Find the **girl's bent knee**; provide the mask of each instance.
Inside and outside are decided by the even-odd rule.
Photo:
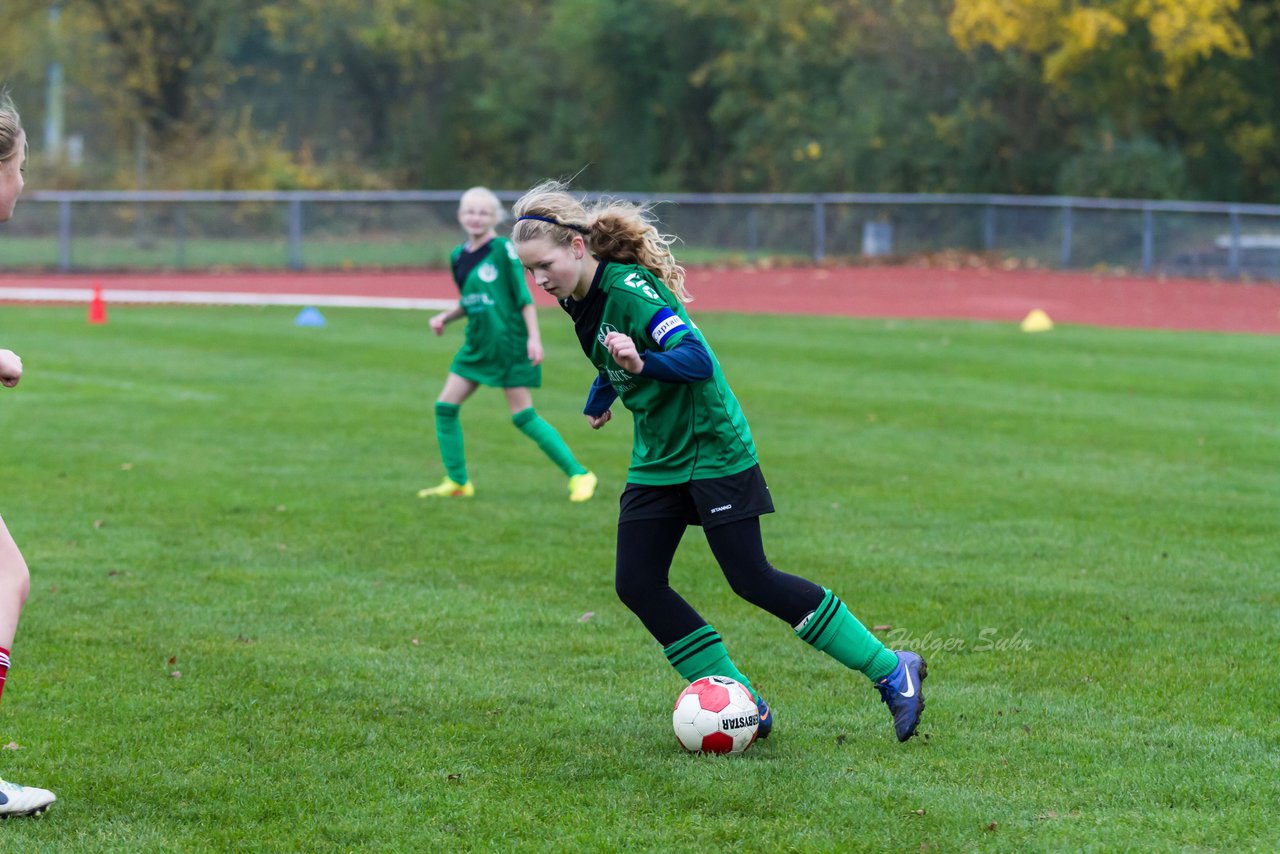
[[[15,552],[11,554],[6,554],[0,562],[0,599],[12,600],[15,596],[20,603],[26,603],[30,590],[30,576],[28,568],[24,560]]]

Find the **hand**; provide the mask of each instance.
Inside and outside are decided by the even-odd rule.
[[[23,367],[21,358],[14,351],[0,349],[0,384],[6,387],[16,386],[22,375]]]
[[[599,416],[586,415],[587,420],[592,429],[597,430],[601,428],[611,420],[611,410],[607,410]]]
[[[429,322],[432,329],[436,336],[441,336],[443,332],[448,319],[449,312],[442,312],[433,316]]]
[[[543,348],[540,341],[530,338],[527,343],[527,353],[530,363],[535,366],[540,364],[543,360],[544,354]]]
[[[622,333],[614,331],[608,333],[604,341],[604,345],[617,364],[631,374],[638,374],[642,371],[644,362],[640,356],[633,340],[628,336]]]

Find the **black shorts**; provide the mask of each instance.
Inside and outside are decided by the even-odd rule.
[[[692,481],[682,484],[657,486],[628,483],[620,498],[619,524],[632,521],[659,519],[679,519],[689,525],[696,525],[708,529],[746,518],[757,517],[775,510],[759,464],[740,473],[724,477]]]

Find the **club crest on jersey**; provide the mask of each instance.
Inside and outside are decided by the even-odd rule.
[[[606,338],[609,333],[619,331],[612,324],[606,323],[602,323],[599,328],[597,340],[603,347]]]
[[[484,263],[477,270],[477,275],[484,283],[493,283],[498,277],[498,269],[491,263]]]

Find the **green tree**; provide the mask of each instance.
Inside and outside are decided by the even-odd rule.
[[[1213,195],[1226,198],[1258,198],[1259,185],[1250,183],[1245,175],[1266,176],[1266,158],[1275,154],[1274,119],[1267,118],[1263,105],[1273,105],[1274,82],[1264,83],[1266,61],[1258,62],[1246,32],[1259,44],[1270,44],[1276,33],[1274,4],[1249,3],[1242,7],[1241,0],[1108,0],[1086,6],[1061,0],[956,0],[948,28],[959,46],[985,63],[1013,58],[1029,61],[1046,87],[1070,110],[1059,147],[1066,155],[1054,184],[1060,189],[1092,195]]]
[[[54,56],[64,60],[68,79],[68,131],[88,134],[94,162],[110,163],[116,184],[132,184],[137,138],[148,140],[153,186],[525,186],[545,176],[581,173],[579,187],[646,191],[970,191],[1214,197],[1273,201],[1280,197],[1280,9],[1273,0],[799,0],[326,0],[65,0],[57,40],[50,35],[47,0],[7,0],[0,8],[0,75],[14,83],[30,128],[41,121],[45,67]]]
[[[193,120],[202,86],[218,86],[218,70],[210,66],[226,26],[238,12],[236,0],[68,0],[68,10],[94,23],[107,49],[99,52],[116,71],[111,76],[99,74],[100,86],[119,86],[137,106],[140,119],[154,138],[164,142]]]
[[[0,33],[10,40],[33,38],[29,43],[10,47],[43,65],[56,56],[65,64],[69,95],[78,101],[78,109],[68,111],[70,132],[92,130],[93,153],[108,160],[113,152],[122,155],[139,145],[138,153],[183,157],[215,124],[214,106],[234,73],[225,59],[225,45],[234,40],[239,13],[250,6],[253,0],[61,0],[57,42],[48,36],[48,2],[15,0],[5,5]]]

